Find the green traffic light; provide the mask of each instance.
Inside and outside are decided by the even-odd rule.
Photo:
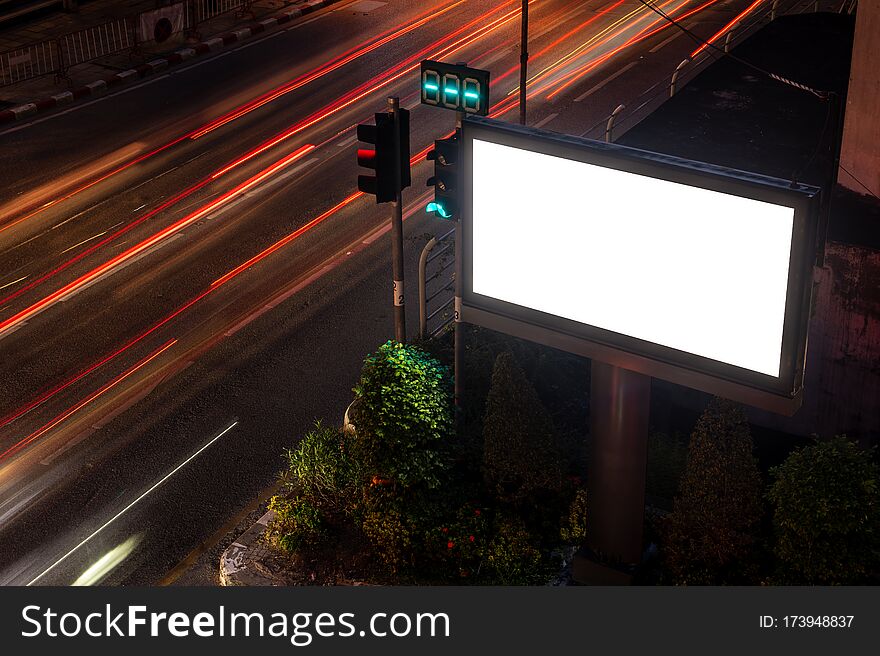
[[[451,214],[447,213],[441,204],[434,202],[430,202],[426,207],[426,213],[435,213],[442,218],[447,219],[452,218]]]

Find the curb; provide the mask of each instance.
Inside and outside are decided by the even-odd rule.
[[[255,566],[260,557],[266,554],[268,550],[261,540],[268,524],[275,516],[275,512],[270,510],[263,515],[246,531],[233,542],[223,553],[220,558],[219,577],[222,586],[284,586],[285,582],[272,576],[262,568]]]
[[[119,72],[68,91],[63,92],[35,101],[0,111],[0,125],[26,119],[38,113],[54,109],[80,99],[102,94],[109,89],[137,79],[143,78],[200,55],[218,51],[228,46],[265,32],[272,27],[283,25],[299,17],[336,3],[342,0],[307,0],[294,7],[260,21],[196,44],[185,47],[134,68]]]

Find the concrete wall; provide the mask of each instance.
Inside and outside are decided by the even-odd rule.
[[[803,406],[791,419],[753,410],[748,411],[753,423],[801,435],[808,435],[816,431],[821,438],[844,433],[875,445],[880,439],[880,283],[880,251],[830,241],[826,247],[825,266],[818,272],[808,346]]]
[[[856,24],[841,153],[841,168],[838,173],[838,183],[861,194],[871,193],[880,197],[880,105],[880,75],[877,70],[880,59],[880,0],[859,0],[856,18]],[[847,171],[855,175],[855,180]]]

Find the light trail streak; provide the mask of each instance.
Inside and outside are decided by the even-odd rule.
[[[183,461],[157,482],[100,527],[89,535],[29,582],[25,585],[31,586],[57,567],[80,548],[109,526],[165,482],[173,475],[233,429],[239,423],[236,419],[226,428]]]
[[[214,211],[227,202],[247,192],[315,148],[311,144],[300,148],[208,204],[170,225],[78,278],[0,323],[0,335],[16,325],[26,320],[117,267]]]
[[[10,457],[57,426],[79,410],[122,382],[177,343],[177,339],[172,339],[159,349],[129,368],[106,384],[29,435],[0,453],[0,461]]]
[[[754,2],[711,37],[703,44],[696,49],[690,54],[691,60],[726,32],[758,7],[765,0],[755,0]]]
[[[602,55],[598,58],[567,74],[542,88],[534,92],[538,94],[555,85],[561,85],[548,95],[546,99],[551,100],[584,76],[621,51],[674,26],[661,17],[648,25],[621,45]],[[675,20],[682,20],[695,14],[718,2],[720,0],[709,0],[709,1],[679,16]],[[680,9],[688,4],[691,0],[688,0],[675,9]],[[654,27],[661,23],[660,27]]]
[[[197,128],[122,164],[58,197],[46,202],[5,224],[0,225],[0,233],[15,226],[60,203],[67,200],[184,141],[197,138],[270,102],[293,90],[297,89],[330,73],[379,47],[372,41],[367,41],[362,44],[292,81],[238,107],[223,116]],[[382,46],[423,25],[434,17],[444,14],[466,0],[460,0],[440,10],[419,15],[415,21],[416,27],[407,26],[392,28],[378,38]]]

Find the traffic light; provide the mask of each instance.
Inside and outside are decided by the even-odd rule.
[[[458,132],[451,137],[435,141],[434,148],[427,155],[427,160],[434,160],[434,174],[427,182],[427,186],[434,186],[435,191],[434,200],[426,206],[426,212],[435,213],[438,217],[451,220],[457,218],[458,208],[457,191],[457,185],[459,150]]]
[[[361,124],[357,125],[357,139],[374,148],[359,148],[357,152],[357,161],[360,166],[375,170],[375,175],[358,175],[358,189],[362,192],[375,195],[377,203],[395,201],[399,191],[411,185],[409,153],[409,112],[401,108],[398,112],[398,122],[395,126],[394,114],[390,112],[375,113],[375,125]],[[400,189],[396,189],[396,167],[400,165],[401,184]],[[395,151],[395,130],[399,130],[400,140],[400,151]]]

